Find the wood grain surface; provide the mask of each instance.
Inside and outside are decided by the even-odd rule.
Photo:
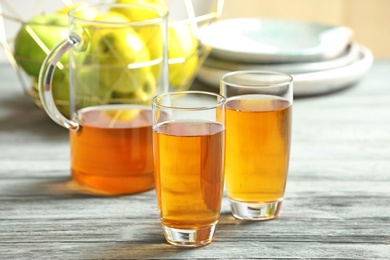
[[[225,196],[215,239],[210,245],[196,249],[184,249],[171,246],[165,241],[160,224],[154,191],[129,196],[109,197],[92,196],[78,189],[70,182],[68,131],[56,124],[24,94],[15,74],[8,64],[0,64],[0,259],[390,259],[390,60],[376,60],[370,72],[357,84],[339,92],[321,96],[294,100],[293,133],[290,169],[285,199],[279,219],[265,222],[246,222],[235,220],[230,214],[228,202]],[[201,89],[206,87],[197,85]]]

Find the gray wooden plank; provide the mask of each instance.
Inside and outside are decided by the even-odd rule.
[[[74,188],[70,182],[68,132],[52,122],[44,112],[23,95],[15,75],[7,64],[0,65],[0,154],[0,259],[241,259],[390,259],[390,60],[377,60],[370,72],[362,81],[348,89],[328,95],[294,100],[293,134],[290,169],[285,198],[279,220],[252,223],[235,220],[230,214],[227,196],[224,197],[220,221],[214,242],[203,248],[187,250],[174,247],[165,242],[160,224],[154,191],[129,196],[107,197],[94,196]]]

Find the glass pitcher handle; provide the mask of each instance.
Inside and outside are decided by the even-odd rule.
[[[68,129],[73,130],[79,130],[79,124],[65,117],[58,109],[55,104],[52,92],[52,81],[53,77],[57,64],[61,58],[67,51],[73,47],[77,46],[81,43],[81,39],[79,36],[72,34],[65,39],[56,46],[51,51],[45,59],[42,65],[39,76],[38,83],[39,94],[42,105],[44,109],[53,121],[62,126]]]

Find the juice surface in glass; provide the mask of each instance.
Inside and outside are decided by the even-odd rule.
[[[70,130],[72,178],[78,183],[90,190],[111,195],[135,193],[149,190],[154,188],[151,116],[151,108],[146,106],[128,105],[107,105],[105,106],[91,107],[79,110],[76,119],[80,124],[82,129],[76,132]]]
[[[209,122],[197,122],[176,121],[172,122],[167,122],[157,125],[154,130],[153,135],[155,158],[155,174],[157,198],[162,222],[165,226],[181,229],[194,229],[202,227],[210,226],[217,223],[220,214],[221,200],[223,193],[223,186],[224,176],[223,172],[224,160],[224,128],[221,124]]]
[[[264,203],[279,201],[283,200],[288,169],[290,145],[290,135],[292,107],[290,102],[275,96],[259,95],[246,95],[232,98],[227,101],[226,114],[226,166],[225,170],[227,191],[230,198],[237,201],[263,204]]]

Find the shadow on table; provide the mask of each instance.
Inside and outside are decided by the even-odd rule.
[[[43,182],[38,184],[36,188],[40,190],[44,193],[48,195],[59,196],[66,196],[70,195],[81,196],[86,196],[99,197],[103,195],[99,194],[96,194],[80,186],[72,180],[70,176],[55,181]]]
[[[62,176],[53,176],[54,172],[52,172],[45,177],[39,176],[33,176],[25,181],[18,182],[17,186],[14,187],[8,191],[4,191],[8,194],[16,193],[20,196],[32,197],[35,200],[44,200],[48,199],[61,200],[77,199],[82,198],[99,198],[110,197],[106,195],[98,194],[94,193],[82,187],[77,186],[71,178],[71,176],[66,176],[62,174]]]
[[[58,125],[51,120],[44,110],[40,108],[31,100],[27,96],[13,95],[1,100],[0,126],[1,126],[0,130],[15,133],[26,133],[35,136],[40,136],[46,139],[59,139],[64,140],[64,138],[68,138],[68,131],[64,128]]]
[[[77,197],[92,197],[99,198],[116,197],[138,195],[145,192],[140,192],[132,194],[111,194],[99,192],[80,185],[73,180],[72,180],[70,174],[69,177],[60,177],[55,180],[51,181],[47,181],[36,183],[33,188],[35,190],[43,195],[47,195],[61,197],[61,196],[66,197],[72,196]]]
[[[226,209],[221,211],[219,222],[219,229],[226,230],[238,229],[237,228],[237,226],[243,225],[249,226],[253,225],[256,226],[264,224],[264,223],[277,222],[279,221],[279,218],[267,220],[257,221],[253,221],[241,220],[234,218],[230,211]]]
[[[178,248],[167,243],[161,231],[157,234],[153,232],[149,232],[148,236],[144,235],[136,241],[122,241],[115,243],[106,243],[100,246],[98,250],[94,249],[93,251],[83,251],[85,252],[83,257],[87,259],[160,259],[164,259],[171,258],[168,256],[174,256],[175,259],[183,259],[182,257],[188,253],[185,252],[192,249]],[[145,230],[146,233],[150,230]]]
[[[167,259],[204,259],[204,256],[208,250],[217,245],[215,241],[210,244],[203,247],[193,248],[182,248],[170,244],[165,240],[160,223],[156,219],[156,223],[150,224],[145,229],[145,225],[140,233],[136,225],[132,225],[131,227],[124,231],[128,234],[133,234],[131,239],[124,237],[119,241],[115,243],[105,243],[100,246],[98,250],[86,252],[83,257],[87,259]]]

